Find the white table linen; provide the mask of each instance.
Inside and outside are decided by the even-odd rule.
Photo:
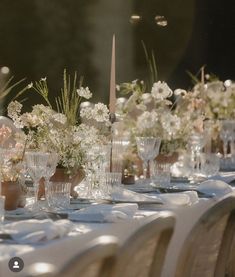
[[[95,222],[119,222],[126,219],[131,218],[134,216],[138,209],[138,205],[133,203],[134,204],[127,203],[123,203],[121,204],[117,204],[113,205],[107,204],[102,204],[92,205],[88,207],[69,214],[69,219],[74,221]]]
[[[174,276],[178,255],[185,238],[192,227],[199,218],[217,199],[211,198],[213,199],[200,199],[189,206],[158,205],[150,205],[152,210],[138,210],[133,218],[128,218],[120,223],[78,223],[80,222],[74,223],[79,232],[72,232],[67,236],[63,238],[49,241],[42,245],[26,245],[0,244],[0,276],[15,276],[15,273],[11,272],[8,267],[8,262],[11,257],[17,256],[22,258],[25,264],[25,268],[31,264],[37,262],[46,262],[54,264],[59,267],[61,266],[78,252],[83,250],[87,243],[92,239],[100,235],[109,234],[116,235],[122,243],[137,227],[144,222],[142,217],[157,213],[161,210],[170,210],[176,213],[176,227],[167,252],[167,255],[163,270],[163,277],[169,277]]]
[[[61,238],[67,235],[74,228],[74,224],[68,220],[63,220],[53,221],[50,219],[39,220],[33,219],[28,220],[24,220],[16,222],[9,223],[4,226],[4,232],[11,235],[14,241],[18,243],[38,243],[47,241],[58,238]]]

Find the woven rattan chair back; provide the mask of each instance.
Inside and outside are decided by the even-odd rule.
[[[172,236],[175,222],[175,219],[173,214],[169,212],[160,212],[159,214],[146,218],[146,222],[137,229],[124,243],[119,250],[117,257],[117,261],[115,265],[115,269],[112,276],[119,277],[131,277],[160,276],[165,257],[166,252],[171,236]]]
[[[90,242],[83,250],[76,255],[71,258],[62,268],[58,270],[59,266],[43,263],[45,264],[36,263],[29,267],[29,270],[22,276],[27,277],[34,277],[32,276],[41,277],[92,277],[109,277],[113,268],[113,265],[115,261],[115,256],[117,252],[118,248],[118,240],[116,237],[107,235],[98,237]]]
[[[185,276],[190,277],[207,277],[216,276],[216,271],[220,268],[220,270],[222,269],[219,257],[223,247],[223,255],[229,255],[229,251],[225,252],[226,236],[225,238],[226,231],[230,217],[235,210],[235,196],[227,196],[218,201],[204,213],[192,229],[187,237],[181,250],[177,265],[176,273],[176,277],[181,277]],[[217,275],[221,277],[225,275]]]

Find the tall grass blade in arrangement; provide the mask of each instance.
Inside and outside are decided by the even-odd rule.
[[[71,125],[75,125],[77,123],[79,108],[81,101],[81,97],[78,95],[77,90],[77,73],[75,72],[73,80],[72,81],[70,75],[66,75],[66,69],[64,72],[64,76],[63,89],[61,89],[61,95],[56,98],[56,103],[57,111],[62,113],[66,115],[68,121]],[[83,77],[81,77],[79,81],[79,88],[81,87],[83,79]]]

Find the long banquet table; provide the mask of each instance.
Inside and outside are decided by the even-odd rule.
[[[98,235],[111,234],[117,236],[121,242],[124,242],[127,237],[133,232],[138,225],[144,223],[144,217],[158,212],[164,210],[169,210],[174,212],[176,217],[176,227],[168,249],[163,271],[163,276],[173,276],[176,268],[177,258],[183,242],[190,229],[197,220],[217,199],[213,198],[208,199],[204,198],[199,198],[198,202],[190,206],[180,206],[152,205],[138,211],[138,216],[132,219],[128,219],[128,227],[125,228],[125,223],[95,223],[89,222],[85,223],[79,222],[75,222],[77,228],[77,232],[72,232],[66,237],[46,242],[42,244],[28,245],[13,244],[13,243],[8,244],[0,243],[0,276],[14,276],[17,274],[10,271],[8,267],[9,258],[16,256],[22,258],[25,266],[21,274],[23,274],[25,269],[30,265],[37,262],[45,262],[55,264],[59,269],[67,261],[77,253],[82,250],[91,239],[97,237]]]

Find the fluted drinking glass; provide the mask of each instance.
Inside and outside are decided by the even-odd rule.
[[[39,182],[41,178],[45,176],[45,171],[46,173],[48,159],[49,155],[48,153],[40,152],[26,152],[25,157],[28,174],[29,174],[33,181],[33,185],[35,194],[35,206],[37,206],[38,194],[39,186]]]
[[[136,137],[137,149],[139,157],[140,157],[143,162],[143,171],[145,181],[147,178],[147,173],[148,163],[149,161],[154,159],[158,154],[160,145],[160,142],[158,138],[154,137]]]

